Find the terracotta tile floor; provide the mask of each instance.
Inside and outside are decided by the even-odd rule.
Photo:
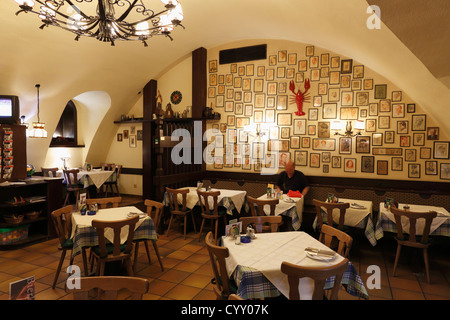
[[[431,285],[426,284],[421,253],[414,255],[414,251],[404,250],[399,264],[397,277],[392,276],[396,245],[392,238],[383,238],[376,247],[372,247],[365,238],[356,236],[350,258],[366,285],[370,275],[367,271],[367,266],[372,265],[379,266],[381,273],[381,289],[368,289],[371,300],[450,300],[450,268],[449,239],[445,239],[446,243],[430,248]],[[144,246],[140,247],[136,276],[147,278],[150,282],[149,293],[145,295],[144,299],[153,300],[210,300],[216,298],[211,284],[212,272],[206,247],[203,241],[198,242],[198,234],[188,233],[186,240],[183,239],[181,226],[168,237],[162,234],[157,242],[163,261],[165,272],[161,271],[158,261],[151,246],[151,253],[152,265],[148,264]],[[63,270],[70,264],[67,256],[57,287],[54,291],[51,286],[60,255],[57,249],[57,239],[31,245],[27,247],[9,251],[0,251],[0,300],[9,300],[9,283],[21,279],[34,275],[36,279],[36,300],[63,300],[72,299],[72,295],[65,292],[64,285],[67,275]],[[339,299],[357,299],[342,291]],[[75,259],[74,263],[82,266],[80,254]]]

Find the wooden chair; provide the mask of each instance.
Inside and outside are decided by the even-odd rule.
[[[44,177],[57,177],[58,173],[57,175],[58,168],[56,167],[52,168],[41,168],[41,172],[42,172]]]
[[[316,208],[317,221],[317,225],[320,229],[323,223],[323,220],[321,212],[321,207],[325,208],[327,216],[327,224],[333,227],[333,210],[338,209],[340,213],[338,226],[336,227],[340,230],[342,230],[344,226],[345,217],[346,209],[350,207],[350,203],[329,203],[320,201],[316,199],[313,199],[313,203]]]
[[[245,300],[236,294],[230,294],[228,298],[228,300]]]
[[[423,249],[423,254],[426,272],[427,283],[430,284],[429,266],[428,257],[428,248],[430,244],[428,240],[432,221],[437,216],[437,212],[433,211],[427,212],[417,212],[402,210],[391,206],[391,211],[394,215],[396,224],[397,234],[395,238],[397,242],[397,250],[394,265],[393,276],[395,276],[401,250],[402,246],[405,246]],[[424,219],[425,221],[422,237],[416,238],[416,227],[418,219]],[[402,222],[405,218],[409,220],[409,238],[404,233]]]
[[[129,276],[134,276],[131,259],[133,247],[133,237],[136,223],[139,221],[139,216],[137,215],[130,218],[116,221],[108,221],[92,220],[92,226],[97,230],[99,245],[93,248],[93,254],[97,261],[97,270],[96,274],[100,276],[104,275],[105,262],[120,261],[126,264],[127,271]],[[109,228],[113,229],[114,235],[113,243],[107,243],[105,236],[105,228]],[[126,242],[122,245],[120,242],[120,237],[121,229],[126,226],[128,226],[128,234]]]
[[[327,279],[333,276],[335,276],[334,284],[331,290],[330,300],[337,300],[337,297],[340,287],[341,280],[349,262],[348,259],[345,259],[337,265],[321,267],[309,267],[293,264],[286,262],[282,262],[280,270],[288,276],[289,288],[289,300],[300,300],[299,283],[300,278],[308,277],[314,279],[314,288],[312,300],[323,300],[324,296],[324,287]]]
[[[215,229],[214,238],[217,244],[218,226],[219,218],[223,218],[224,226],[228,225],[227,224],[226,215],[226,210],[219,210],[218,205],[218,196],[220,195],[220,191],[201,191],[197,190],[197,192],[201,209],[202,222],[201,225],[199,237],[200,242],[204,225],[206,220],[210,220],[211,230]],[[213,198],[213,208],[210,208],[209,198]],[[215,222],[215,226],[213,229],[213,222]]]
[[[110,190],[113,195],[115,195],[120,196],[120,192],[118,188],[118,181],[121,173],[122,167],[122,165],[111,164],[111,171],[115,171],[113,173],[108,180],[104,182],[103,186],[105,187],[105,197],[108,197],[108,189]],[[114,191],[113,185],[114,186],[116,191]]]
[[[122,200],[122,197],[112,197],[108,198],[94,198],[86,199],[86,203],[89,210],[90,205],[97,203],[99,209],[113,208],[117,208]]]
[[[218,300],[224,300],[228,299],[229,295],[234,293],[235,295],[237,292],[237,287],[233,281],[232,282],[228,276],[225,260],[229,255],[229,251],[228,248],[223,247],[215,245],[215,240],[211,231],[205,236],[205,241],[210,258],[210,260],[214,275],[214,278],[211,282],[215,284],[214,289]]]
[[[247,197],[247,201],[249,205],[251,214],[253,216],[266,216],[265,212],[264,211],[264,206],[269,204],[270,208],[270,215],[273,216],[275,215],[275,208],[279,201],[278,199],[258,199],[248,196]]]
[[[70,238],[72,230],[71,215],[72,215],[73,207],[71,204],[62,208],[56,210],[51,213],[52,220],[54,224],[59,241],[58,249],[62,250],[60,259],[55,276],[52,287],[54,290],[65,258],[66,253],[68,250],[73,251],[73,242]],[[84,267],[85,275],[88,276],[88,272],[85,248],[82,248],[83,265]],[[73,265],[73,258],[71,254],[70,259],[70,265]]]
[[[111,171],[112,169],[112,165],[113,167],[114,163],[100,163],[101,169],[104,171]]]
[[[166,235],[168,236],[170,231],[171,225],[173,221],[174,216],[184,217],[184,239],[186,239],[187,215],[190,214],[192,219],[193,224],[195,233],[197,232],[194,218],[191,209],[186,208],[186,204],[187,194],[189,193],[189,189],[173,189],[166,187],[166,190],[169,196],[169,208],[171,215],[169,222],[168,229]],[[178,202],[178,196],[180,193],[182,197],[182,201],[181,208]]]
[[[63,170],[64,178],[65,176],[66,186],[66,195],[64,203],[63,207],[64,206],[66,206],[69,202],[69,200],[70,194],[74,194],[75,198],[75,209],[78,209],[78,205],[79,195],[81,191],[86,191],[86,196],[88,196],[88,193],[86,189],[78,183],[77,174],[78,176],[79,170],[77,169],[74,169],[70,170]]]
[[[337,248],[336,252],[345,258],[349,258],[349,253],[353,242],[353,238],[344,232],[332,227],[328,225],[322,224],[319,237],[319,241],[329,247],[334,249],[334,239],[337,239],[338,243],[337,244]]]
[[[149,288],[149,282],[147,279],[135,277],[113,276],[101,276],[97,277],[87,277],[79,278],[80,282],[80,288],[68,290],[66,285],[66,292],[73,292],[73,300],[90,300],[89,292],[93,290],[99,290],[101,294],[92,295],[97,298],[94,300],[117,300],[118,293],[124,289],[131,293],[130,300],[142,300],[143,295],[147,293]]]
[[[259,216],[253,217],[242,217],[238,220],[242,222],[242,229],[245,233],[248,225],[253,225],[256,233],[269,232],[277,232],[279,226],[282,222],[282,216]]]
[[[146,199],[144,203],[147,209],[147,214],[154,222],[155,230],[158,230],[158,227],[163,208],[164,208],[164,204],[151,200]],[[137,263],[139,246],[140,242],[144,242],[145,247],[149,264],[151,264],[151,261],[148,244],[149,240],[145,239],[134,240],[135,245],[134,262],[133,266],[134,268],[134,272],[136,272]],[[162,262],[156,242],[156,240],[151,240],[160,265],[162,272],[164,269]],[[153,209],[155,210],[153,215]]]

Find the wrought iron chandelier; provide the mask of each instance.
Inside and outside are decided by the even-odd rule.
[[[159,13],[149,8],[144,3],[150,0],[97,0],[97,7],[93,6],[93,0],[14,0],[19,4],[20,10],[16,14],[23,12],[37,14],[43,23],[40,29],[50,25],[59,27],[76,35],[75,40],[79,40],[81,36],[93,37],[104,42],[110,42],[113,47],[116,40],[135,41],[142,41],[147,48],[146,40],[157,35],[166,36],[173,40],[170,34],[177,25],[182,27],[183,13],[179,0],[161,0],[165,7]],[[39,9],[34,9],[35,2],[41,5]]]

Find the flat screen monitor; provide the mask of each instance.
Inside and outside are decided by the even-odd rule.
[[[17,96],[5,95],[0,95],[0,123],[16,124],[19,123],[19,115],[20,113],[19,100]]]

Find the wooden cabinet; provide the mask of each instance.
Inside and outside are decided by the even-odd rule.
[[[56,178],[51,178],[38,177],[24,179],[14,182],[3,183],[0,187],[0,237],[4,237],[0,239],[0,250],[9,249],[28,244],[33,242],[46,240],[57,235],[56,234],[50,215],[52,211],[62,206],[62,179]],[[13,216],[17,216],[24,215],[23,221],[17,224],[8,222],[4,217]],[[37,218],[31,217],[27,217],[27,215],[34,212],[41,212]],[[24,237],[21,239],[17,237],[17,234],[13,234],[18,229]],[[12,203],[13,198],[20,201],[22,198],[25,202]],[[9,239],[5,235],[9,235]]]

